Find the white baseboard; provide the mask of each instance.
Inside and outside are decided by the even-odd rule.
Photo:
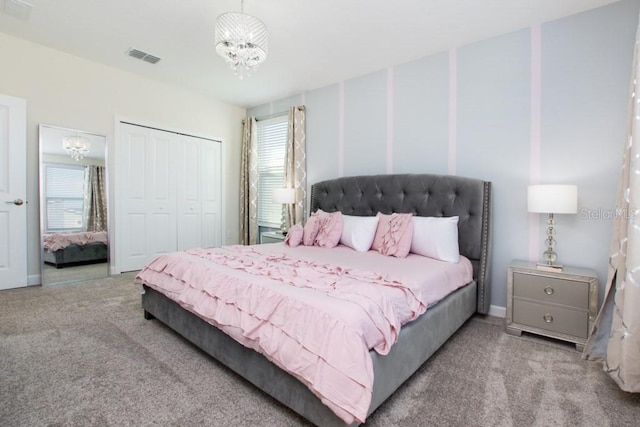
[[[41,285],[41,275],[39,274],[35,274],[37,275],[29,275],[27,278],[27,286],[32,286]]]
[[[506,317],[506,307],[497,306],[493,305],[490,305],[490,309],[488,314],[495,317],[504,318]]]

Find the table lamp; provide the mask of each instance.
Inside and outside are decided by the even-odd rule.
[[[557,255],[554,249],[556,244],[555,233],[554,214],[573,214],[577,213],[577,186],[573,185],[533,185],[528,187],[528,212],[533,213],[548,213],[549,217],[547,221],[547,238],[545,239],[546,249],[543,254],[544,263],[538,265],[539,268],[562,270],[562,265],[556,265]]]
[[[273,190],[272,199],[273,203],[282,204],[281,231],[282,234],[286,234],[287,230],[285,226],[285,213],[286,205],[293,204],[295,201],[295,188],[277,188]]]

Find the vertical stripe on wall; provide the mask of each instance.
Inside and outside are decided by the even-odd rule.
[[[531,114],[530,136],[530,185],[536,185],[540,183],[540,164],[541,142],[541,84],[542,76],[541,53],[541,25],[536,25],[531,28],[531,107],[530,116]],[[529,214],[529,261],[536,261],[539,257],[539,214]]]
[[[393,67],[389,67],[387,74],[387,133],[386,146],[387,150],[386,163],[386,171],[389,175],[393,170],[393,117],[394,112],[393,81]]]
[[[457,51],[455,48],[449,50],[449,109],[448,116],[449,124],[448,128],[449,132],[448,149],[448,174],[452,175],[456,175],[456,153],[457,131]]]
[[[269,107],[269,113],[270,115],[274,114],[274,102],[272,102],[274,101],[270,102]]]
[[[344,176],[344,139],[345,117],[345,92],[344,81],[339,82],[339,94],[338,117],[338,176],[340,177]]]

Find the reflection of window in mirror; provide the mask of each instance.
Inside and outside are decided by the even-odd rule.
[[[55,164],[45,163],[45,222],[46,232],[71,232],[83,230],[83,207],[84,191],[85,167],[73,165]]]

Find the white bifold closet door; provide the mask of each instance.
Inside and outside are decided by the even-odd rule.
[[[116,192],[117,203],[120,207],[117,226],[119,230],[116,251],[120,271],[138,270],[158,255],[198,247],[212,247],[221,245],[221,142],[123,123],[121,123],[117,148],[117,169],[119,188]]]
[[[221,206],[220,191],[221,185],[220,178],[220,144],[216,142],[199,140],[191,137],[181,136],[180,147],[176,157],[181,165],[177,168],[183,172],[176,177],[177,193],[177,250],[183,250],[196,247],[212,247],[221,245],[221,237],[220,212]]]

